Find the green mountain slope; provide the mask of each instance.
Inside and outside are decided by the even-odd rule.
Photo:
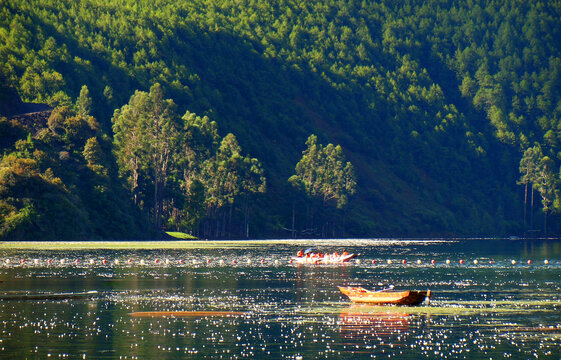
[[[287,179],[293,174],[308,135],[315,132],[322,142],[340,144],[357,171],[358,190],[343,215],[348,236],[493,235],[524,231],[522,188],[516,185],[521,151],[537,142],[554,162],[558,160],[561,65],[558,40],[561,9],[557,2],[538,3],[475,1],[464,2],[418,1],[399,2],[319,1],[80,1],[5,1],[0,6],[0,72],[26,101],[47,102],[52,105],[69,105],[86,83],[93,99],[93,114],[107,134],[111,134],[110,120],[114,110],[127,102],[136,89],[146,90],[156,81],[164,87],[165,96],[177,103],[180,115],[187,110],[218,121],[222,133],[234,132],[244,150],[258,158],[265,168],[269,190],[255,203],[252,236],[290,236],[293,197]],[[542,225],[538,204],[533,210],[535,227]],[[304,207],[296,209],[299,220],[305,217]]]

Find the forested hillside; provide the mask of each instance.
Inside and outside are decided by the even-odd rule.
[[[117,238],[151,236],[149,231],[178,230],[211,237],[499,235],[520,234],[535,228],[558,234],[560,227],[556,214],[561,208],[558,193],[561,158],[561,1],[536,2],[508,1],[298,1],[141,1],[4,0],[0,5],[0,77],[3,83],[16,89],[26,102],[48,103],[59,117],[33,127],[9,119],[2,122],[3,157],[0,172],[0,209],[2,238],[22,238],[32,228],[34,236],[73,238]],[[147,160],[140,162],[137,185],[120,137],[119,117],[138,102],[145,113],[162,114],[154,104],[169,104],[168,120],[174,157],[157,164],[173,165],[160,172]],[[336,164],[352,163],[353,175],[322,179],[320,196],[303,182],[287,181],[306,172],[295,165],[307,163],[312,133],[317,135],[318,149],[328,149]],[[19,182],[38,178],[58,196],[48,203],[61,208],[58,212],[37,204],[44,191],[28,192]],[[60,230],[35,226],[38,218],[56,219],[67,226]],[[138,159],[157,158],[154,151],[139,145]],[[203,146],[192,138],[194,125],[209,142]],[[104,154],[100,159],[85,151],[86,144]],[[330,200],[327,188],[347,189]],[[243,177],[257,176],[250,187]],[[230,173],[241,174],[229,182],[225,180]],[[65,221],[76,210],[73,225]],[[347,181],[347,186],[333,186],[338,181]],[[74,137],[76,127],[83,131]],[[236,172],[224,171],[230,165]]]

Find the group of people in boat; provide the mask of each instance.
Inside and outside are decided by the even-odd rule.
[[[313,252],[312,248],[298,251],[296,255],[290,260],[300,264],[340,264],[344,263],[348,261],[352,258],[356,256],[356,254],[350,254],[346,251],[340,254],[336,252],[330,253]]]
[[[343,251],[342,255],[337,253],[337,252],[330,253],[326,253],[326,254],[320,252],[316,253],[309,251],[311,252],[306,252],[303,250],[299,250],[297,253],[297,257],[300,258],[304,257],[309,258],[320,258],[318,259],[327,258],[337,258],[342,256],[344,257],[349,255],[348,251]]]

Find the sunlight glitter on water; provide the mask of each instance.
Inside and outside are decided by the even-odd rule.
[[[389,357],[406,359],[433,358],[467,359],[476,358],[560,358],[561,318],[560,314],[561,272],[560,254],[555,244],[497,244],[430,241],[396,241],[356,240],[352,242],[311,241],[317,251],[340,251],[344,248],[360,254],[361,264],[353,263],[343,266],[298,266],[287,262],[297,250],[309,245],[309,241],[278,247],[271,245],[241,249],[208,249],[190,250],[33,252],[0,252],[0,260],[11,259],[10,264],[0,266],[1,293],[63,292],[100,291],[96,297],[80,300],[0,301],[0,357],[9,358],[21,353],[31,357],[122,359],[163,357],[173,359],[196,357],[215,359],[267,358],[290,359],[324,358],[329,359],[351,358],[362,359]],[[431,289],[434,295],[430,304],[417,307],[354,306],[337,290],[337,286],[352,284],[380,290],[391,284],[401,289]],[[189,312],[198,316],[135,317],[130,314],[141,311]],[[511,259],[519,260],[513,267]],[[455,259],[449,265],[445,259]]]

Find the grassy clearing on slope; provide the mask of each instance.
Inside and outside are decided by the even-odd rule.
[[[197,240],[198,238],[192,235],[186,233],[180,232],[166,232],[166,234],[174,238],[182,240]]]

